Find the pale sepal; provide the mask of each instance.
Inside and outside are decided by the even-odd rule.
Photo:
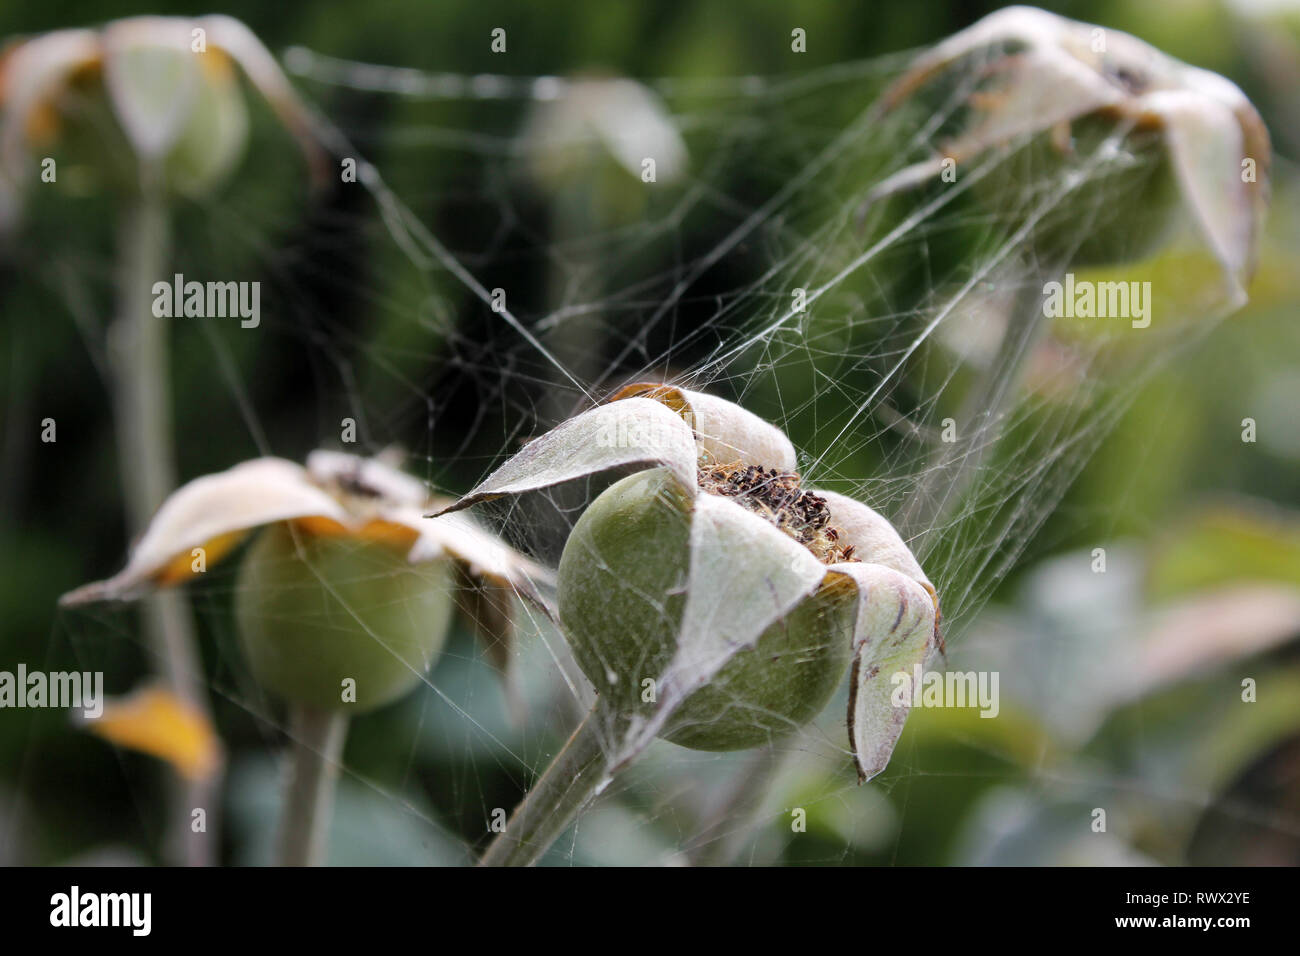
[[[737,653],[754,646],[765,631],[819,587],[827,570],[807,549],[763,519],[727,498],[702,494],[696,499],[690,534],[690,563],[685,604],[675,652],[663,674],[656,678],[657,707],[649,718],[634,717],[614,764],[622,766],[638,754],[664,727],[676,709],[696,690],[709,683]]]
[[[658,402],[640,397],[595,407],[563,423],[529,443],[471,491],[456,502],[435,512],[431,517],[457,511],[481,501],[549,487],[625,465],[661,465],[670,468],[689,495],[696,491],[696,446],[690,430],[682,419]]]
[[[638,383],[625,387],[615,394],[613,401],[625,401],[635,397],[651,398],[678,413],[693,431],[701,458],[713,464],[724,465],[736,463],[756,465],[783,473],[794,473],[798,467],[794,448],[787,436],[779,429],[736,403],[710,395],[674,386],[650,383]]]
[[[913,679],[917,665],[923,668],[937,645],[935,602],[929,592],[910,576],[880,565],[855,562],[832,565],[828,573],[850,576],[858,588],[858,606],[848,712],[849,739],[861,783],[886,768],[910,712],[910,699],[904,700],[894,675],[902,673]]]
[[[132,550],[126,567],[112,578],[80,587],[62,596],[59,604],[67,606],[102,600],[123,600],[137,597],[177,558],[188,558],[192,549],[205,547],[210,542],[248,531],[267,523],[294,518],[320,518],[346,527],[350,516],[334,498],[310,482],[304,469],[295,463],[279,458],[261,458],[242,463],[225,471],[192,480],[173,493],[159,509]]]

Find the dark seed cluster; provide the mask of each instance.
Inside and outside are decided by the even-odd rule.
[[[714,494],[734,498],[738,503],[769,521],[782,531],[806,547],[820,560],[827,564],[855,560],[853,546],[840,543],[841,531],[830,524],[831,514],[825,499],[802,488],[800,476],[754,465],[736,465],[701,467],[699,474],[699,483],[702,490]]]

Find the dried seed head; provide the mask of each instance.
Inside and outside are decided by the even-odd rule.
[[[651,468],[628,476],[608,488],[584,511],[567,540],[556,576],[559,618],[575,658],[600,695],[601,715],[616,747],[622,746],[620,724],[626,717],[646,721],[663,712],[665,722],[650,734],[699,750],[734,750],[765,744],[800,727],[818,715],[841,681],[852,655],[858,603],[853,587],[817,587],[800,597],[790,584],[797,572],[781,563],[794,553],[804,558],[803,572],[820,566],[810,555],[744,506],[741,496],[688,495],[670,472]],[[734,594],[752,605],[769,605],[751,598],[759,586],[771,600],[789,605],[752,635],[735,623],[750,611],[735,609]],[[704,630],[704,646],[744,632],[746,644],[728,651],[725,661],[697,681],[711,662],[694,631]],[[654,681],[653,698],[644,697],[645,680]],[[701,559],[698,541],[708,539]]]
[[[772,468],[736,463],[713,467],[702,462],[698,475],[698,488],[707,493],[731,498],[753,513],[763,518],[804,546],[821,562],[828,565],[852,560],[853,546],[844,547],[839,544],[840,530],[830,524],[831,514],[825,498],[802,488],[800,476],[793,473],[782,473]]]

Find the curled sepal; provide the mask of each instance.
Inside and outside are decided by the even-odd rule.
[[[689,494],[696,489],[696,446],[690,429],[682,419],[659,402],[638,398],[595,407],[565,422],[531,442],[461,499],[433,513],[430,517],[460,510],[477,502],[542,489],[628,464],[667,466]]]
[[[787,473],[796,472],[797,462],[795,451],[788,437],[779,429],[735,403],[710,395],[668,385],[649,383],[637,383],[625,387],[614,395],[612,402],[625,401],[635,397],[651,398],[678,413],[692,429],[701,458],[712,464],[726,465],[735,463],[750,464]]]
[[[647,156],[657,160],[657,182],[670,182],[682,176],[688,163],[687,148],[665,104],[654,91],[633,80],[615,77],[576,78],[561,85],[553,98],[538,100],[532,109],[520,141],[535,180],[551,188],[560,188],[569,177],[577,177],[588,187],[593,169],[587,155],[597,143],[629,174],[640,179]]]
[[[34,38],[5,53],[0,59],[0,95],[3,99],[3,109],[0,113],[0,228],[8,228],[17,214],[17,191],[28,173],[27,142],[34,135],[41,142],[53,134],[52,104],[70,77],[79,69],[98,63],[100,55],[98,37],[94,31],[83,29],[57,31]]]
[[[111,22],[104,28],[103,37],[105,83],[115,111],[131,144],[142,158],[159,159],[171,149],[192,117],[192,109],[201,80],[199,61],[190,48],[190,25],[180,19],[145,16]]]
[[[456,591],[456,604],[464,620],[480,640],[487,659],[500,675],[507,713],[514,726],[522,726],[526,717],[526,704],[513,664],[516,636],[515,613],[515,591],[472,577],[465,568],[460,568]]]
[[[947,158],[963,164],[1035,133],[1050,132],[1057,154],[1073,152],[1071,125],[1088,117],[1104,118],[1122,135],[1133,129],[1157,132],[1174,171],[1182,209],[1218,261],[1231,292],[1239,299],[1253,269],[1257,235],[1267,206],[1271,146],[1264,122],[1243,92],[1224,77],[1177,61],[1137,38],[1028,7],[1009,7],[995,12],[922,54],[882,95],[882,108],[894,109],[943,72],[965,61],[980,72],[968,100],[972,110],[963,130],[941,146],[942,154],[895,173],[870,193],[867,203],[935,176]],[[1247,163],[1254,175],[1242,175]]]
[[[273,55],[245,23],[228,15],[214,14],[205,16],[198,20],[198,25],[206,30],[211,43],[228,54],[240,67],[250,82],[262,95],[280,120],[297,141],[308,163],[312,182],[318,186],[325,184],[330,174],[328,153],[317,138],[312,113],[299,97]]]
[[[1149,108],[1162,120],[1170,158],[1189,212],[1216,259],[1230,275],[1240,277],[1252,272],[1257,223],[1263,215],[1256,201],[1264,194],[1241,176],[1242,156],[1249,156],[1241,118],[1231,108],[1196,91],[1160,91],[1147,96]],[[1261,153],[1256,145],[1256,156],[1267,161],[1269,153],[1266,142]],[[1234,93],[1237,89],[1225,81],[1224,86]]]
[[[461,563],[472,578],[497,587],[515,591],[549,614],[549,609],[538,588],[554,586],[554,573],[511,548],[467,515],[452,513],[419,524],[421,535],[408,557],[413,562],[431,560],[445,554]]]
[[[525,712],[523,699],[512,667],[516,630],[515,596],[523,597],[549,619],[556,619],[552,604],[543,593],[544,589],[553,592],[555,580],[554,572],[534,562],[508,546],[466,514],[453,513],[419,522],[421,534],[407,558],[413,563],[447,557],[455,561],[460,569],[460,586],[456,591],[459,610],[483,643],[489,660],[501,674],[508,712],[516,724],[522,724]]]
[[[849,497],[823,489],[809,489],[815,494],[825,499],[831,515],[831,524],[838,529],[840,545],[853,548],[852,556],[861,562],[885,566],[901,573],[920,583],[934,597],[935,589],[913,554],[891,523],[872,508]]]
[[[910,695],[896,694],[895,674],[905,673],[911,682],[916,667],[923,667],[937,645],[935,600],[917,580],[890,568],[865,563],[843,563],[831,566],[828,576],[843,574],[853,579],[859,595],[848,711],[849,738],[861,783],[886,768],[910,711]]]
[[[205,564],[212,563],[233,548],[249,531],[263,524],[294,518],[316,518],[332,525],[345,526],[350,519],[341,505],[329,494],[312,484],[301,466],[280,458],[263,458],[246,462],[219,473],[197,478],[178,489],[163,504],[132,551],[126,567],[111,579],[86,585],[61,596],[60,605],[68,606],[103,600],[133,599],[153,585],[164,585],[188,576],[192,549],[203,547]]]
[[[1075,52],[1084,52],[1090,39],[1085,31],[1081,41],[1069,31],[1087,26],[1049,12],[1026,6],[1014,6],[995,11],[969,27],[950,36],[916,58],[904,74],[894,81],[883,96],[885,107],[892,108],[956,61],[972,52],[997,45],[1001,45],[1018,53],[1028,49],[1050,48],[1058,44],[1067,45]]]
[[[674,655],[658,680],[657,707],[648,718],[634,717],[615,764],[622,765],[634,757],[661,731],[678,707],[696,690],[708,683],[738,652],[754,646],[765,631],[819,587],[827,570],[809,551],[769,523],[727,498],[701,494],[695,502],[690,534],[690,556],[686,600]]]

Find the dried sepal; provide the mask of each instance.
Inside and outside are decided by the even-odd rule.
[[[1233,110],[1208,108],[1204,95],[1183,91],[1163,91],[1146,98],[1160,120],[1170,156],[1189,214],[1215,257],[1229,275],[1245,279],[1253,272],[1256,234],[1264,211],[1260,205],[1267,194],[1267,183],[1246,183],[1242,176],[1242,159],[1249,155],[1242,124]],[[1265,178],[1270,151],[1266,140],[1261,151],[1257,145],[1255,155],[1264,165]]]
[[[500,586],[484,579],[472,576],[467,568],[461,566],[456,594],[456,603],[461,616],[481,642],[486,657],[500,674],[507,712],[515,726],[523,725],[526,709],[513,664],[516,639],[516,588]]]
[[[893,675],[902,672],[911,677],[916,666],[923,666],[937,646],[935,602],[930,592],[911,577],[890,568],[872,564],[848,563],[831,566],[829,577],[844,575],[853,581],[858,593],[858,614],[854,638],[854,653],[848,710],[849,739],[861,783],[885,769],[910,712],[910,701],[895,701]]]
[[[421,519],[419,513],[411,513],[410,518],[417,521],[420,535],[409,556],[409,561],[420,562],[446,555],[462,564],[471,577],[489,585],[516,592],[550,615],[549,605],[540,590],[554,586],[554,573],[511,548],[467,515],[456,513],[444,514],[433,520]]]
[[[126,568],[108,580],[85,585],[60,597],[64,607],[96,601],[133,599],[153,585],[169,583],[169,571],[177,560],[189,565],[192,548],[211,549],[206,559],[213,562],[252,529],[272,522],[308,517],[342,527],[350,521],[347,511],[332,497],[309,481],[305,470],[294,462],[276,458],[262,458],[236,465],[227,471],[197,478],[181,487],[164,502],[131,552]]]
[[[79,69],[97,63],[100,55],[98,38],[94,30],[76,29],[55,32],[36,37],[4,52],[0,60],[0,154],[0,231],[8,231],[19,217],[21,189],[29,175],[29,145],[45,145],[56,131],[52,102],[71,75]]]
[[[694,433],[701,460],[717,464],[751,464],[787,473],[795,471],[797,464],[795,451],[787,436],[777,428],[735,403],[710,395],[664,384],[636,383],[625,387],[613,396],[612,401],[625,401],[634,397],[651,398],[678,413]]]
[[[225,15],[216,14],[201,17],[196,24],[206,30],[211,43],[231,56],[252,84],[265,99],[287,130],[295,137],[308,163],[313,182],[318,186],[324,184],[330,176],[328,155],[316,134],[312,115],[293,87],[274,57],[248,26],[238,19]]]
[[[885,566],[906,575],[919,583],[933,595],[936,591],[913,554],[891,523],[869,506],[841,494],[823,489],[811,489],[814,493],[825,499],[831,515],[831,524],[837,529],[841,544],[853,549],[852,556],[862,562]]]
[[[1072,55],[1077,56],[1088,48],[1091,38],[1088,34],[1092,27],[1037,8],[1025,6],[1011,6],[989,14],[967,28],[948,37],[915,58],[904,73],[892,83],[883,95],[883,103],[888,108],[895,107],[927,82],[962,58],[976,51],[1001,46],[1011,51],[1052,49],[1058,45],[1075,48]]]
[[[82,68],[99,64],[101,53],[99,38],[94,30],[72,29],[44,34],[18,44],[5,52],[0,62],[0,94],[3,104],[3,121],[0,125],[0,156],[5,170],[11,172],[25,161],[25,145],[29,140],[44,141],[52,132],[48,114],[58,94],[73,73]]]
[[[666,466],[692,494],[696,485],[696,447],[690,428],[664,405],[646,398],[636,398],[595,407],[565,422],[532,441],[461,499],[429,516],[434,517],[462,509],[481,501],[551,487],[565,482],[626,465]]]
[[[114,21],[104,27],[102,37],[104,82],[115,112],[128,139],[140,157],[147,160],[160,160],[173,146],[192,117],[192,109],[202,77],[200,64],[190,48],[191,27],[185,20],[163,17],[146,16]]]
[[[1068,150],[1070,122],[1092,115],[1111,117],[1121,133],[1126,128],[1153,129],[1161,133],[1185,207],[1237,297],[1252,270],[1256,239],[1267,204],[1271,148],[1266,128],[1252,104],[1234,84],[1219,75],[1181,63],[1131,35],[1082,23],[1029,7],[1010,7],[993,13],[920,55],[882,96],[883,109],[893,110],[941,73],[962,62],[973,61],[982,74],[982,87],[971,97],[972,115],[967,127],[940,148],[943,155],[909,167],[889,177],[872,191],[866,203],[919,184],[939,172],[945,156],[962,163],[1035,132],[1050,132],[1060,151]],[[1249,180],[1241,174],[1244,160],[1253,160],[1257,175]]]

